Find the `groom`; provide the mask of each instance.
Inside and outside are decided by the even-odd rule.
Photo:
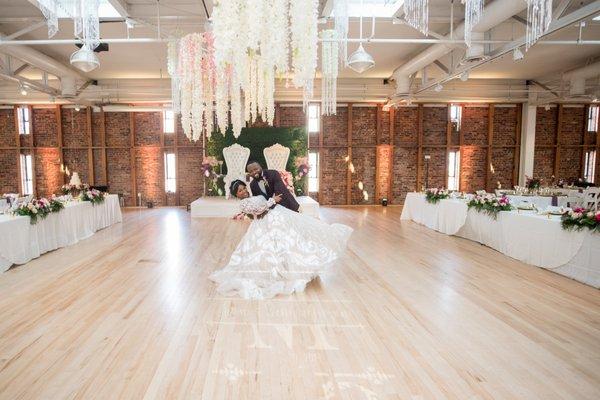
[[[248,163],[246,168],[249,175],[253,178],[250,184],[250,187],[253,195],[257,195],[262,194],[267,200],[275,195],[281,195],[281,200],[279,204],[293,211],[298,212],[300,206],[294,197],[290,192],[284,183],[278,171],[272,170],[263,170],[260,164],[254,160]]]

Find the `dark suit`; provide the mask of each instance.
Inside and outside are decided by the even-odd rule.
[[[250,185],[251,190],[253,195],[263,195],[267,200],[277,194],[281,194],[282,199],[279,204],[293,211],[299,212],[299,204],[285,185],[278,171],[272,170],[263,170],[263,175],[265,183],[266,194],[261,190],[257,179],[253,179]]]

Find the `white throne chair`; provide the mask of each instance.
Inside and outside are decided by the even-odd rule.
[[[246,167],[250,154],[250,149],[236,143],[223,149],[223,154],[227,168],[227,173],[224,178],[225,190],[225,195],[228,200],[231,195],[229,189],[230,185],[234,180],[239,179],[245,182],[246,180]]]
[[[278,143],[264,149],[263,152],[267,165],[268,169],[280,171],[285,171],[290,153],[290,149]]]

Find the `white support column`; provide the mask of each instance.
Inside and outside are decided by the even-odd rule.
[[[520,186],[524,186],[526,180],[525,176],[533,177],[535,144],[536,116],[537,106],[528,102],[523,104],[522,111],[522,126],[521,137],[519,178],[518,180]]]

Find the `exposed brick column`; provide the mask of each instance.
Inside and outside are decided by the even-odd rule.
[[[348,103],[347,130],[347,154],[349,158],[349,163],[353,163],[352,152],[352,124],[353,114],[352,103]],[[347,167],[346,182],[346,204],[349,205],[352,203],[352,196],[351,198],[352,190],[352,171]]]

